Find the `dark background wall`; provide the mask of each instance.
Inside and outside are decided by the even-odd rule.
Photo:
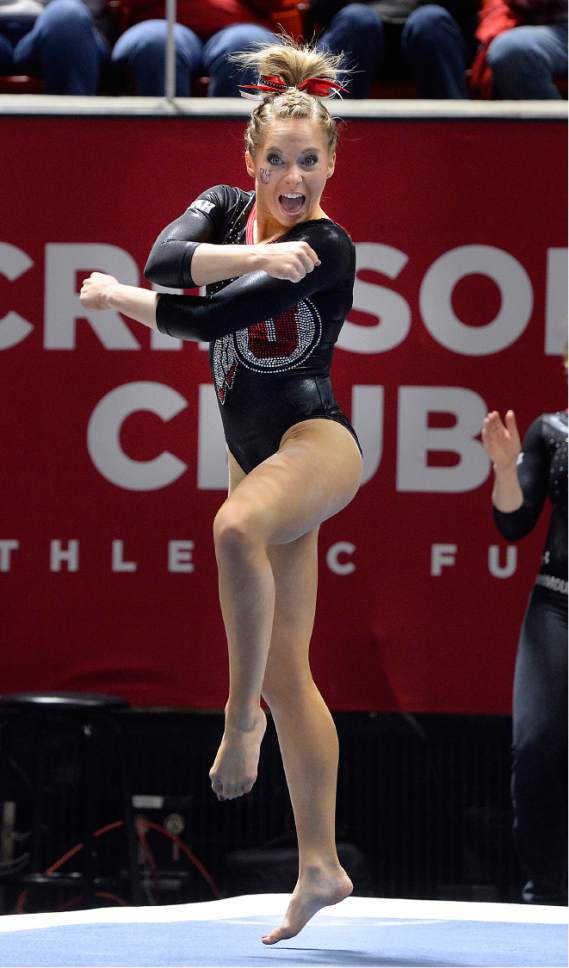
[[[477,717],[344,713],[335,715],[341,746],[337,826],[341,854],[354,879],[357,893],[393,897],[518,901],[518,873],[512,844],[509,787],[511,721],[508,717]],[[126,713],[137,814],[175,834],[203,865],[220,895],[291,891],[295,880],[294,827],[275,735],[271,723],[263,746],[258,782],[248,798],[219,804],[209,789],[208,773],[222,732],[222,714],[136,710]],[[46,824],[44,846],[46,868],[61,857],[78,842],[77,738],[62,726],[51,732],[46,749],[48,775]],[[184,852],[163,833],[149,829],[138,852],[148,903],[169,903],[213,899],[217,892]],[[28,724],[14,734],[3,798],[16,802],[16,832],[12,864],[27,851],[34,737]],[[112,735],[102,726],[98,737],[95,793],[97,830],[120,817],[116,749]],[[45,909],[81,903],[74,889],[52,889],[22,899],[19,878],[0,878],[0,911],[13,911],[19,899],[22,910]],[[104,889],[127,897],[123,840],[116,829],[98,838],[98,873],[110,875]],[[82,869],[80,853],[61,867],[61,873]]]

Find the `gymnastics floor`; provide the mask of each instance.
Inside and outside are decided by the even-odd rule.
[[[479,966],[545,968],[567,965],[567,908],[491,903],[352,898],[319,913],[299,936],[269,948],[260,943],[260,935],[277,924],[287,905],[287,894],[242,896],[219,901],[177,905],[102,909],[62,913],[0,916],[0,967],[5,968],[68,968],[72,966],[99,968],[209,966],[220,968],[284,968],[288,966],[327,966],[331,968],[382,966],[395,968]]]

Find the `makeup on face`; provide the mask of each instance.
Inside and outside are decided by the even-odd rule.
[[[327,144],[319,125],[308,119],[283,119],[272,123],[268,128],[264,144],[260,146],[249,172],[255,174],[257,182],[257,209],[265,212],[269,219],[285,226],[320,216],[320,199],[328,177],[331,173],[331,166]]]

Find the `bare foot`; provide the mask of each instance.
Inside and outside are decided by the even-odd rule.
[[[264,944],[271,945],[281,940],[290,938],[298,934],[315,913],[323,907],[338,903],[352,893],[353,885],[345,871],[340,867],[336,867],[331,871],[321,868],[311,868],[300,876],[281,925],[261,939]]]
[[[256,719],[250,728],[240,728],[227,722],[219,749],[209,774],[214,792],[220,800],[234,799],[249,792],[256,781],[260,748],[266,727],[266,717],[264,712],[259,708]]]

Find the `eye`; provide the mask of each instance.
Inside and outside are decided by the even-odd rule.
[[[318,156],[314,155],[315,154],[311,154],[304,157],[303,161],[304,167],[314,167],[318,162]]]
[[[279,155],[275,153],[270,153],[267,157],[268,163],[274,166],[278,166],[281,162],[281,159]]]

